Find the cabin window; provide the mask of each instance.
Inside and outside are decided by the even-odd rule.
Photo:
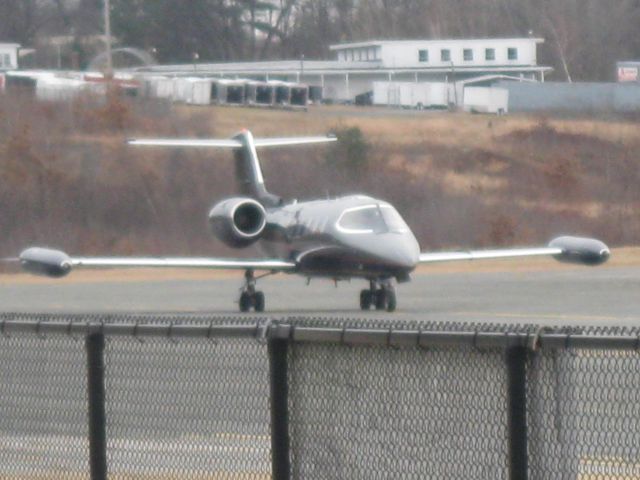
[[[464,61],[473,61],[473,50],[471,49],[464,49],[463,52],[463,57]]]
[[[518,49],[516,48],[508,48],[508,60],[518,60]]]
[[[428,50],[419,50],[419,62],[420,62],[424,63],[429,61],[429,54]]]
[[[451,53],[449,49],[442,49],[441,52],[441,61],[446,62],[452,61],[451,60]]]
[[[489,61],[491,61],[495,60],[495,49],[493,48],[489,48],[485,49],[485,59]]]

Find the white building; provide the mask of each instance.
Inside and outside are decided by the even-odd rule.
[[[469,39],[390,41],[372,41],[334,45],[329,48],[338,57],[331,61],[296,60],[278,61],[154,66],[143,68],[140,72],[162,73],[166,75],[193,75],[268,80],[274,79],[299,82],[323,87],[325,99],[336,101],[354,101],[355,97],[373,91],[374,82],[435,82],[465,85],[473,84],[488,85],[500,78],[544,81],[545,74],[553,68],[537,65],[537,46],[545,40],[537,38],[510,38],[506,39]]]
[[[18,51],[20,48],[20,44],[10,43],[0,43],[0,71],[13,70],[18,68]]]

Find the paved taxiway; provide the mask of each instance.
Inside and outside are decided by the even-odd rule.
[[[607,266],[598,268],[561,266],[521,271],[478,271],[430,274],[426,269],[416,273],[412,282],[398,286],[398,311],[393,314],[372,311],[364,313],[358,309],[358,293],[365,285],[364,281],[340,282],[337,288],[328,280],[313,280],[308,287],[305,279],[294,275],[278,275],[261,280],[258,285],[266,294],[268,314],[276,316],[301,315],[332,317],[374,317],[415,318],[427,321],[452,322],[536,323],[552,325],[640,325],[640,266]],[[241,279],[238,275],[173,279],[165,276],[155,281],[153,271],[143,279],[129,278],[125,272],[120,281],[110,277],[105,282],[94,274],[93,281],[83,281],[80,272],[63,280],[11,281],[11,276],[4,276],[0,284],[0,312],[83,312],[100,313],[129,312],[193,312],[237,315],[237,301]]]

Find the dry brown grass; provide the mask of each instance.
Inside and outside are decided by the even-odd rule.
[[[205,223],[207,209],[217,200],[234,193],[232,163],[224,152],[125,147],[124,138],[135,136],[227,137],[246,126],[258,136],[313,135],[359,128],[368,144],[366,168],[344,168],[333,160],[337,153],[329,146],[261,151],[269,189],[288,198],[315,198],[362,191],[395,203],[425,249],[440,249],[539,244],[561,233],[600,237],[612,245],[636,244],[640,236],[640,170],[634,153],[640,148],[640,130],[636,121],[620,119],[565,119],[512,115],[502,117],[335,106],[312,107],[308,112],[220,107],[191,107],[139,102],[129,104],[119,99],[112,105],[45,106],[0,98],[0,167],[5,183],[0,191],[0,257],[13,256],[28,244],[43,244],[82,254],[190,255],[238,255],[212,240]]]

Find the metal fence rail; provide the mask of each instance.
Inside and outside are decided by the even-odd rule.
[[[74,478],[311,479],[464,478],[543,479],[640,478],[640,331],[636,329],[545,329],[524,325],[422,324],[410,321],[189,316],[0,315],[0,478]]]

